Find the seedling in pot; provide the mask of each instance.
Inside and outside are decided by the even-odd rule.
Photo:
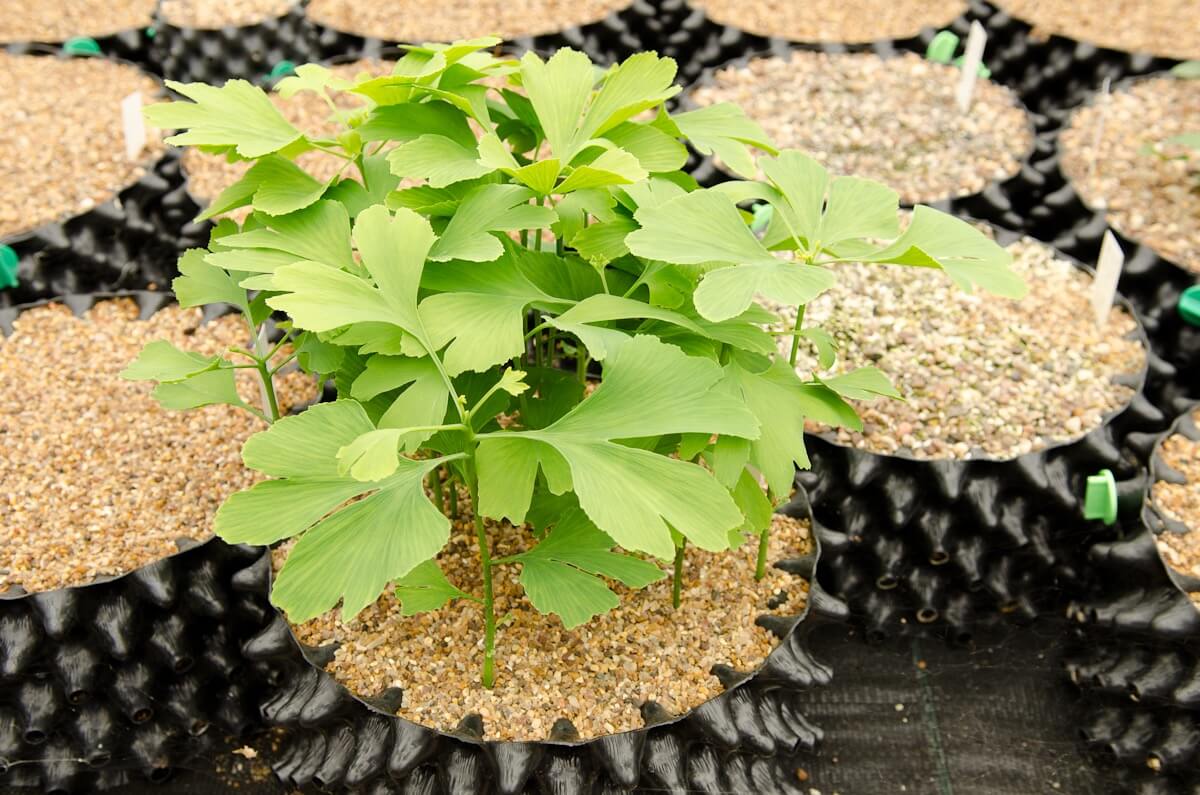
[[[223,289],[252,291],[246,317],[258,323],[257,305],[284,314],[303,370],[334,379],[339,399],[277,422],[244,445],[245,463],[272,478],[230,498],[217,514],[215,531],[228,541],[268,545],[297,536],[271,597],[297,623],[337,606],[348,621],[393,583],[406,616],[461,599],[478,602],[484,614],[482,684],[494,684],[497,625],[491,580],[495,567],[521,564],[520,581],[533,607],[574,628],[619,604],[608,579],[635,589],[666,576],[655,559],[674,562],[678,600],[685,545],[718,552],[758,537],[763,568],[772,507],[789,496],[795,466],[806,466],[804,419],[860,427],[848,399],[896,395],[884,374],[870,367],[833,378],[799,378],[792,364],[801,339],[818,347],[825,362],[834,355],[829,336],[795,323],[792,362],[782,361],[756,293],[802,307],[834,282],[833,266],[848,260],[942,268],[957,283],[1017,296],[1024,289],[1003,249],[963,222],[922,206],[901,233],[896,192],[863,179],[835,177],[799,151],[780,151],[732,104],[673,114],[663,104],[676,93],[674,61],[644,52],[602,72],[575,50],[508,61],[488,54],[495,38],[409,48],[390,76],[339,81],[321,66],[302,66],[276,88],[284,97],[302,91],[355,96],[362,110],[334,111],[344,130],[334,137],[312,138],[285,121],[261,90],[239,80],[222,87],[171,85],[192,100],[149,108],[153,124],[186,130],[172,140],[255,161],[248,174],[214,202],[210,214],[248,206],[254,211],[239,230],[224,226],[209,250],[185,254],[186,276]],[[441,471],[466,486],[480,558],[482,594],[468,594],[448,581],[436,561],[450,534]],[[745,179],[704,190],[684,172],[686,142],[702,153],[717,155]],[[529,525],[533,537],[527,551],[493,559],[487,520]],[[316,148],[344,162],[342,175],[319,183],[291,160]],[[774,208],[761,240],[740,205],[753,200]],[[161,367],[167,388],[222,371],[220,361],[201,372]],[[152,375],[157,356],[141,359],[138,375]]]

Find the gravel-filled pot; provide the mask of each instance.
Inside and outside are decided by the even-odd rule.
[[[381,2],[356,3],[351,0],[316,0],[307,6],[308,19],[317,26],[322,57],[376,57],[383,49],[397,44],[455,40],[488,35],[502,36],[509,48],[547,52],[566,46],[585,52],[598,63],[613,63],[643,49],[655,48],[650,26],[656,26],[657,10],[654,0],[587,0],[575,3],[564,0],[524,0],[516,3],[493,0],[454,0],[447,2],[424,0],[398,5]]]
[[[829,681],[832,671],[809,654],[805,638],[823,622],[844,619],[846,608],[811,581],[803,611],[791,613],[786,604],[797,601],[801,593],[782,591],[772,599],[770,614],[760,615],[756,624],[779,639],[774,649],[754,671],[714,664],[717,695],[676,715],[654,700],[623,707],[638,716],[633,728],[581,730],[566,717],[534,723],[541,735],[508,742],[494,738],[512,730],[503,717],[467,713],[455,727],[434,728],[395,714],[408,705],[409,693],[397,686],[386,687],[372,697],[355,696],[327,670],[337,657],[338,645],[306,646],[281,614],[244,646],[247,658],[274,666],[279,677],[260,705],[266,725],[286,728],[272,767],[285,784],[353,792],[502,793],[542,792],[573,793],[641,791],[700,792],[801,792],[795,772],[797,755],[812,749],[823,734],[802,715],[800,693]],[[775,566],[792,577],[813,578],[819,552],[814,535],[807,557],[777,560]],[[812,517],[802,489],[779,512],[807,525]],[[264,588],[271,574],[270,565],[260,561],[255,567]],[[616,690],[602,693],[600,699],[620,700]],[[506,717],[520,721],[521,705]],[[564,703],[563,712],[579,710]]]
[[[800,480],[809,489],[827,557],[821,580],[827,590],[847,602],[875,639],[920,628],[934,629],[961,643],[971,639],[976,622],[1028,621],[1061,597],[1060,589],[1081,580],[1083,522],[1079,520],[1084,478],[1105,466],[1125,477],[1136,471],[1136,461],[1120,448],[1127,433],[1160,429],[1163,415],[1141,395],[1148,360],[1154,359],[1132,309],[1119,297],[1103,333],[1095,327],[1087,297],[1088,271],[1037,242],[999,233],[1031,287],[1030,295],[1011,307],[960,293],[934,275],[899,271],[897,287],[866,287],[841,298],[817,299],[806,314],[806,322],[822,325],[822,301],[838,300],[838,324],[849,323],[863,341],[844,350],[839,368],[873,363],[894,379],[905,402],[882,401],[865,407],[863,433],[810,428],[808,444],[813,466]],[[907,320],[895,320],[894,311],[903,305]]]
[[[184,82],[203,82],[219,86],[232,77],[261,82],[268,79],[276,68],[287,68],[285,63],[300,64],[317,60],[316,29],[306,18],[302,4],[294,0],[256,0],[252,2],[212,2],[208,0],[164,0],[159,6],[156,16],[156,33],[150,49],[151,60],[157,70],[168,79]]]
[[[129,64],[105,58],[69,57],[47,49],[27,48],[0,54],[0,72],[13,91],[6,92],[0,104],[12,103],[5,113],[10,137],[6,139],[5,161],[12,190],[0,213],[0,244],[11,248],[19,260],[17,286],[0,291],[0,307],[71,293],[165,285],[173,274],[179,250],[199,242],[190,222],[196,211],[186,197],[177,161],[163,146],[155,130],[148,130],[148,144],[136,161],[126,159],[119,102],[137,90],[148,103],[162,94],[159,82]],[[77,93],[75,104],[67,98]]]
[[[997,11],[988,18],[989,35],[995,45],[989,64],[996,79],[1016,89],[1028,107],[1058,123],[1106,79],[1115,82],[1126,77],[1158,71],[1186,59],[1200,57],[1200,38],[1196,34],[1195,17],[1199,10],[1193,0],[1139,0],[1132,2],[1117,0],[1083,3],[1037,0],[996,0]]]
[[[0,4],[0,47],[31,44],[56,45],[77,40],[81,48],[88,48],[94,43],[103,53],[141,63],[145,60],[157,0],[54,0],[44,3],[27,3],[20,0],[3,0]]]
[[[1194,470],[1200,433],[1195,412],[1182,415],[1154,446],[1147,477],[1132,478],[1116,486],[1117,506],[1122,519],[1118,540],[1095,543],[1090,554],[1096,570],[1096,582],[1089,592],[1070,606],[1068,614],[1079,623],[1065,667],[1071,679],[1083,692],[1088,714],[1080,729],[1086,745],[1120,766],[1122,781],[1129,790],[1141,793],[1193,792],[1200,782],[1200,584],[1195,526],[1200,526],[1196,508],[1197,480]]]
[[[210,322],[230,336],[232,320],[176,308],[169,294],[137,292],[79,295],[0,310],[0,363],[5,379],[17,372],[5,397],[6,501],[0,508],[0,787],[34,787],[45,793],[90,792],[138,780],[161,781],[227,735],[238,735],[257,724],[254,700],[261,667],[242,658],[239,648],[271,615],[266,592],[246,569],[267,558],[264,548],[231,546],[209,536],[203,516],[216,507],[202,483],[239,475],[236,423],[248,424],[223,407],[198,420],[146,412],[147,388],[121,381],[117,372],[141,335],[169,332],[200,345]],[[171,455],[179,428],[187,428],[187,443],[204,445],[207,455],[192,466]],[[58,347],[54,367],[37,367],[41,346]]]
[[[1179,312],[1180,296],[1200,278],[1200,207],[1193,186],[1199,157],[1164,141],[1177,134],[1176,129],[1200,129],[1200,81],[1179,79],[1165,74],[1128,81],[1114,86],[1110,97],[1097,94],[1074,114],[1057,139],[1056,168],[1050,173],[1045,205],[1036,211],[1033,233],[1078,258],[1092,262],[1098,254],[1105,231],[1111,227],[1126,257],[1119,288],[1140,311],[1149,337],[1168,368],[1152,372],[1147,392],[1171,416],[1181,413],[1191,401],[1200,398],[1200,330]]]
[[[813,48],[788,47],[738,58],[719,68],[706,70],[683,98],[684,107],[695,108],[730,101],[741,105],[777,146],[810,152],[835,174],[856,174],[896,188],[904,205],[926,204],[1023,230],[1024,209],[1038,202],[1045,180],[1039,167],[1051,150],[1034,132],[1039,121],[1026,112],[1016,95],[1005,87],[980,79],[969,114],[960,112],[954,99],[960,69],[927,60],[916,54],[894,50],[884,54],[831,52]],[[710,157],[699,160],[693,173],[704,185],[730,178],[724,166]]]

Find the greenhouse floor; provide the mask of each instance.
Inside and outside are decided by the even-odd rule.
[[[809,691],[807,717],[826,732],[818,752],[803,761],[797,775],[810,795],[1093,795],[1115,789],[1103,770],[1083,756],[1077,733],[1077,694],[1066,679],[1061,661],[1062,620],[1042,618],[1031,627],[1009,629],[978,640],[972,648],[952,648],[935,639],[895,640],[876,646],[866,645],[855,631],[843,625],[827,625],[815,631],[811,642],[818,658],[834,667],[835,677],[830,686]],[[112,791],[126,795],[223,795],[289,795],[262,767],[224,750],[210,769],[179,772],[166,786],[142,785]],[[28,795],[29,790],[16,790],[10,795]]]

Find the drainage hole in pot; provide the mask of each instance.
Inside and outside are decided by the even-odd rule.
[[[207,721],[199,720],[195,720],[189,727],[188,731],[191,736],[200,736],[206,732],[210,725]]]
[[[147,774],[150,781],[154,783],[160,783],[166,781],[171,775],[171,767],[153,767]]]
[[[963,646],[968,645],[973,640],[973,636],[971,632],[964,630],[954,634],[954,639],[957,644]]]
[[[1007,600],[999,605],[999,611],[1002,613],[1010,613],[1016,611],[1020,605],[1019,601],[1015,600]]]
[[[24,738],[26,742],[32,745],[38,745],[46,741],[47,737],[46,733],[36,729],[27,729],[24,734]]]
[[[929,555],[929,562],[933,565],[938,566],[949,562],[950,558],[949,553],[944,550],[936,550]]]
[[[876,583],[877,587],[882,590],[888,590],[896,588],[898,585],[898,579],[891,575],[883,575],[876,579]]]
[[[145,723],[151,719],[154,713],[152,708],[148,707],[142,707],[133,712],[130,717],[133,722],[137,724]]]
[[[87,758],[87,762],[90,767],[99,768],[106,766],[111,760],[111,755],[107,752],[97,752],[92,754]]]
[[[173,664],[173,670],[177,673],[186,673],[194,666],[194,658],[187,656],[176,658]]]
[[[79,705],[85,703],[90,697],[89,692],[83,689],[71,691],[68,695],[68,700],[71,705]]]
[[[935,622],[939,617],[939,611],[930,607],[924,607],[917,610],[916,617],[919,623],[926,624]]]
[[[868,629],[865,634],[865,637],[868,643],[873,644],[882,644],[887,638],[887,634],[881,629]]]

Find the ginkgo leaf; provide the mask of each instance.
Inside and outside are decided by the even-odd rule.
[[[440,609],[456,599],[479,600],[451,584],[435,560],[429,560],[420,564],[403,577],[395,580],[395,593],[401,604],[401,615],[407,617]]]
[[[152,394],[156,401],[165,408],[173,410],[182,410],[220,404],[226,404],[241,407],[247,407],[236,390],[235,371],[229,367],[202,371],[172,382],[159,384]]]
[[[654,126],[630,122],[625,122],[604,133],[604,137],[635,157],[644,169],[649,172],[668,172],[683,169],[687,160],[687,148],[676,139]]]
[[[206,259],[208,252],[202,249],[189,249],[180,258],[178,268],[181,274],[172,281],[172,288],[181,307],[193,307],[219,303],[227,303],[238,307],[244,312],[249,312],[249,303],[246,291],[224,270],[209,263]]]
[[[187,145],[234,147],[241,157],[254,158],[276,152],[301,139],[303,134],[285,119],[263,90],[244,80],[234,78],[220,87],[199,83],[166,82],[169,88],[194,101],[188,102],[181,101],[148,105],[143,112],[153,126],[165,129],[181,129],[186,131],[166,139],[168,143],[180,146]]]
[[[437,135],[447,138],[460,147],[474,149],[477,142],[462,111],[448,103],[436,100],[425,102],[410,102],[374,108],[364,123],[357,128],[364,141],[410,142],[426,135]]]
[[[487,262],[497,259],[503,252],[503,245],[495,233],[549,226],[557,219],[551,208],[528,204],[533,195],[529,189],[515,185],[482,185],[471,190],[461,202],[451,220],[430,252],[430,260],[445,261],[454,259]]]
[[[751,306],[756,295],[760,294],[791,306],[804,305],[836,283],[836,278],[832,271],[816,266],[780,260],[772,264],[753,264],[712,270],[703,277],[694,295],[696,307],[702,316],[713,321],[723,321],[735,317]]]
[[[533,549],[514,557],[513,561],[522,563],[520,581],[530,601],[539,612],[559,614],[566,629],[572,629],[616,607],[620,602],[601,577],[614,579],[631,588],[641,588],[666,576],[659,567],[650,562],[611,551],[614,542],[593,524],[581,510],[573,509],[566,513],[543,540]]]
[[[662,112],[655,124],[673,135],[682,135],[702,154],[716,156],[737,175],[753,180],[757,170],[749,147],[753,147],[772,154],[777,151],[760,125],[746,116],[740,107],[731,103],[720,103],[695,110],[669,116]]]
[[[606,378],[593,394],[556,422],[540,430],[482,435],[479,448],[480,509],[485,515],[521,521],[528,508],[538,467],[547,475],[552,492],[561,493],[570,482],[588,518],[623,547],[668,558],[673,555],[670,526],[704,549],[717,550],[727,548],[729,530],[744,521],[726,490],[701,467],[610,441],[688,432],[726,433],[750,438],[759,436],[758,423],[740,403],[712,389],[723,375],[714,362],[689,356],[649,336],[634,337],[606,362]]]
[[[570,245],[577,250],[579,254],[594,265],[602,266],[630,252],[625,241],[626,236],[640,227],[636,222],[626,216],[618,216],[610,221],[593,224],[582,229],[570,239]]]
[[[846,399],[867,400],[879,397],[902,399],[902,397],[886,375],[879,368],[869,367],[862,367],[838,376],[820,379],[822,383]]]
[[[571,174],[554,189],[556,193],[564,194],[577,190],[635,183],[648,177],[648,172],[633,155],[619,148],[606,150],[589,163],[575,167]]]
[[[268,156],[258,161],[242,179],[257,184],[250,204],[256,209],[271,215],[283,215],[303,209],[319,200],[327,187],[326,183],[317,180],[294,162],[280,156]]]
[[[181,350],[166,340],[155,340],[145,345],[134,360],[120,374],[125,380],[138,381],[152,380],[162,382],[170,382],[182,380],[199,373],[218,368],[222,360],[220,356],[205,356],[195,352]]]
[[[267,543],[302,534],[279,574],[271,600],[297,622],[319,615],[343,600],[343,617],[347,620],[380,595],[389,580],[398,579],[438,553],[449,537],[449,522],[427,498],[422,487],[426,474],[447,461],[443,457],[418,460],[401,458],[391,476],[367,484],[339,474],[337,452],[374,428],[362,407],[355,401],[341,400],[313,407],[297,416],[284,418],[249,439],[242,454],[248,466],[280,479],[261,482],[228,498],[215,515],[214,532],[232,543]]]
[[[441,188],[458,182],[478,178],[495,170],[479,163],[479,152],[475,146],[465,146],[446,136],[434,134],[425,134],[394,149],[388,155],[388,161],[394,175],[403,178],[415,177],[426,179],[431,187]]]
[[[356,269],[351,245],[349,213],[342,204],[332,201],[319,201],[310,206],[293,213],[268,219],[266,226],[223,237],[220,242],[223,247],[243,249],[264,249],[287,253],[299,260],[313,261],[350,271]]]
[[[353,382],[351,394],[356,400],[369,401],[384,393],[402,389],[378,421],[379,428],[404,428],[440,424],[446,415],[449,397],[448,389],[435,363],[428,357],[416,358],[395,356],[375,355],[368,359],[364,370]],[[433,432],[409,432],[402,437],[401,445],[403,449],[413,453]]]

